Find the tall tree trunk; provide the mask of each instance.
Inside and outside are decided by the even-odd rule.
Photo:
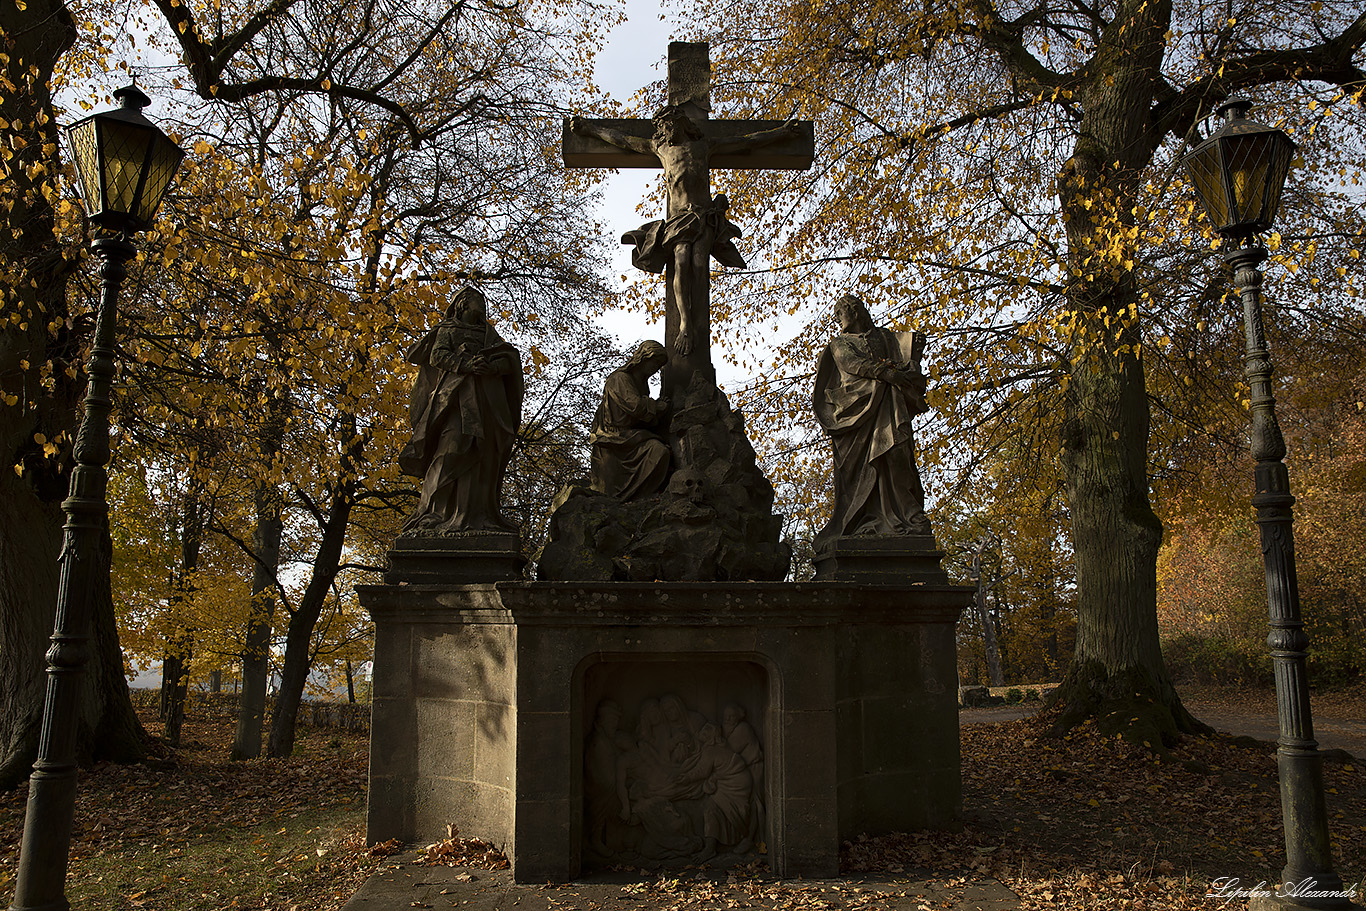
[[[311,641],[313,631],[337,573],[354,500],[355,480],[347,480],[339,484],[331,500],[321,542],[314,561],[310,581],[289,622],[280,686],[271,723],[269,754],[272,758],[284,758],[292,754],[298,712],[311,663]]]
[[[254,565],[251,593],[251,611],[248,622],[242,656],[242,689],[231,759],[236,760],[254,759],[260,756],[270,662],[270,648],[275,599],[276,578],[283,527],[276,492],[266,484],[258,484],[255,497],[256,527],[253,535]]]
[[[353,705],[356,703],[354,683],[354,678],[352,662],[348,658],[345,663],[348,703]]]
[[[174,746],[180,745],[188,689],[189,667],[193,649],[193,629],[184,625],[168,642],[163,663],[162,712],[167,741]],[[206,518],[198,484],[192,479],[188,484],[184,499],[181,529],[181,560],[170,608],[172,612],[192,595]]]
[[[9,88],[0,93],[0,115],[12,140],[0,147],[0,228],[6,241],[0,248],[0,788],[10,789],[26,778],[36,757],[46,681],[46,653],[54,622],[63,515],[59,509],[69,487],[70,448],[85,378],[72,379],[66,368],[80,365],[80,340],[72,333],[66,294],[68,277],[75,263],[66,259],[54,233],[54,214],[44,192],[56,170],[57,128],[48,87],[57,61],[76,39],[75,23],[63,4],[54,0],[35,0],[29,4],[0,3],[0,72]],[[144,756],[141,730],[129,700],[106,577],[95,603],[93,653],[86,667],[88,691],[80,726],[84,756],[133,761]],[[40,368],[51,362],[52,388],[42,385]],[[54,455],[44,450],[51,443],[59,448]],[[110,739],[90,741],[97,731]]]
[[[1005,685],[995,625],[987,606],[986,589],[983,570],[983,554],[986,544],[984,540],[978,542],[973,555],[971,571],[976,587],[976,607],[982,628],[988,673],[989,685],[997,687]]]
[[[163,655],[163,674],[160,704],[160,716],[164,724],[166,741],[172,746],[180,747],[185,708],[188,692],[188,666],[192,657],[193,639],[191,634],[182,630],[169,640]]]
[[[0,522],[0,656],[0,756],[0,785],[8,790],[27,778],[36,757],[46,681],[45,647],[54,627],[57,587],[56,558],[61,542],[61,513],[37,498],[29,484],[7,471],[0,471]]]
[[[270,648],[278,582],[277,574],[283,529],[278,491],[263,478],[257,482],[254,494],[255,527],[252,540],[253,571],[250,608],[242,653],[242,693],[231,755],[232,760],[245,760],[260,757],[270,666]],[[260,459],[267,475],[280,454],[291,407],[289,387],[281,386],[267,391],[267,410],[260,437]]]
[[[364,437],[358,433],[354,415],[342,414],[340,422],[346,443],[336,482],[332,485],[326,515],[320,516],[322,537],[314,560],[309,584],[289,622],[281,681],[271,725],[269,755],[274,758],[289,757],[292,753],[298,711],[311,663],[311,645],[312,633],[338,572],[346,535],[357,492],[356,470],[364,450]]]
[[[93,708],[82,725],[80,760],[86,764],[104,760],[132,764],[146,758],[146,744],[150,739],[143,727],[132,704],[116,623],[109,571],[112,561],[113,545],[106,526],[102,556],[104,568],[100,574],[93,616],[92,648],[96,660],[87,665],[86,700]]]
[[[1073,327],[1074,357],[1065,394],[1062,463],[1071,518],[1077,577],[1078,629],[1074,657],[1053,700],[1064,707],[1060,727],[1068,727],[1089,716],[1097,717],[1100,728],[1161,749],[1178,734],[1202,727],[1183,709],[1162,660],[1156,620],[1156,559],[1163,529],[1148,500],[1149,409],[1136,311],[1141,302],[1134,273],[1133,213],[1140,171],[1151,158],[1153,138],[1145,132],[1171,14],[1170,0],[1123,0],[1103,41],[1096,72],[1105,76],[1088,87],[1077,145],[1058,182],[1066,225],[1069,270],[1068,308]]]
[[[1041,587],[1040,606],[1041,619],[1046,633],[1044,646],[1050,680],[1060,666],[1059,644],[1057,626],[1058,604],[1058,581],[1055,569],[1056,537],[1050,532],[1048,536],[1048,561]],[[1045,505],[1045,512],[1051,512],[1053,507],[1051,495]]]

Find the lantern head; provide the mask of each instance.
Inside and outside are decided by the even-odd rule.
[[[1198,197],[1215,229],[1226,238],[1243,239],[1269,228],[1275,215],[1295,151],[1295,144],[1284,132],[1249,119],[1245,116],[1252,105],[1245,98],[1231,98],[1217,110],[1226,117],[1223,126],[1186,156],[1183,161]]]
[[[97,225],[113,230],[131,232],[149,228],[184,154],[178,146],[140,112],[151,99],[134,85],[115,91],[114,97],[121,102],[121,108],[92,115],[69,126],[67,132],[89,218]]]

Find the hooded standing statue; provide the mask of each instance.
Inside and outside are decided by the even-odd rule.
[[[924,336],[917,333],[900,333],[875,327],[862,300],[847,294],[834,305],[841,333],[827,345],[818,364],[813,404],[819,423],[830,437],[834,452],[834,505],[830,521],[814,539],[815,554],[827,553],[837,538],[859,536],[906,536],[932,533],[924,509],[924,494],[915,459],[912,419],[925,411],[925,379],[918,364]]]
[[[516,532],[516,527],[502,518],[499,510],[502,482],[520,423],[524,388],[519,352],[499,336],[486,319],[484,294],[468,286],[458,294],[443,318],[407,353],[407,360],[420,368],[411,401],[410,414],[413,436],[397,460],[404,474],[422,479],[418,508],[405,524],[404,534],[436,534],[465,531]]]

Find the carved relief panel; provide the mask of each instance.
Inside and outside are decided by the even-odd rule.
[[[631,661],[602,663],[589,668],[584,680],[583,855],[586,866],[678,866],[706,862],[727,866],[766,851],[765,727],[767,704],[767,673],[758,664],[736,661]]]

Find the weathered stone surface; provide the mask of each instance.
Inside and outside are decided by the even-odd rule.
[[[447,823],[458,822],[466,833],[477,831],[496,844],[512,841],[516,706],[515,627],[503,624],[452,621],[446,610],[413,612],[377,626],[377,659],[404,662],[376,673],[372,701],[370,798],[367,807],[367,831],[377,842],[394,838],[411,841],[420,833],[430,841],[443,837]],[[469,611],[462,621],[488,614],[490,585],[447,589],[464,593],[460,600]],[[370,587],[400,593],[418,587],[393,585]]]
[[[596,708],[583,747],[584,865],[652,867],[693,862],[727,867],[753,858],[763,837],[767,785],[763,744],[751,718],[762,728],[766,722],[767,681],[763,668],[751,662],[625,662],[594,665],[585,677],[585,704]]]
[[[697,379],[675,409],[668,433],[675,466],[666,491],[629,501],[608,497],[582,484],[567,486],[554,503],[548,542],[538,559],[537,575],[540,580],[591,581],[778,581],[787,575],[792,549],[782,538],[782,516],[772,514],[773,488],[757,465],[754,451],[745,434],[743,415],[731,408],[725,394],[708,381]]]
[[[817,553],[814,563],[817,579],[872,583],[881,582],[896,584],[923,582],[933,584],[947,584],[948,579],[940,564],[943,556],[932,535],[862,536],[836,538],[827,542],[825,550]]]
[[[972,590],[955,586],[830,583],[504,583],[493,585],[383,585],[358,587],[361,600],[376,622],[379,661],[400,662],[403,667],[376,667],[368,837],[419,841],[443,838],[446,824],[506,846],[519,881],[569,880],[617,855],[603,849],[632,825],[609,832],[594,825],[616,807],[591,775],[593,733],[604,702],[615,702],[639,749],[645,704],[671,702],[692,737],[712,742],[712,766],[686,765],[686,750],[677,761],[680,789],[688,767],[704,786],[718,767],[733,785],[743,780],[731,755],[744,758],[751,786],[744,812],[733,788],[729,812],[712,807],[717,859],[745,845],[733,840],[742,822],[767,845],[766,859],[779,875],[817,877],[837,872],[839,841],[863,833],[954,827],[960,814],[954,625]],[[675,808],[696,851],[684,857],[644,857],[649,864],[691,863],[708,849],[705,798],[688,791]],[[625,860],[642,860],[638,844],[628,842]],[[703,737],[700,719],[720,728],[720,734]],[[637,786],[636,797],[668,797]],[[453,683],[436,687],[433,675],[455,678]]]
[[[517,531],[515,525],[504,519],[499,511],[502,483],[520,423],[525,390],[519,353],[487,321],[484,294],[469,286],[458,293],[442,319],[407,353],[407,360],[421,368],[413,390],[410,414],[413,436],[397,459],[403,473],[421,479],[418,505],[403,529],[410,535],[434,535],[467,530]]]
[[[861,299],[847,294],[834,305],[841,333],[827,345],[818,362],[813,400],[815,415],[832,442],[834,469],[834,502],[830,520],[814,539],[816,558],[826,556],[835,540],[852,537],[929,536],[932,530],[924,511],[924,495],[916,461],[912,422],[916,415],[926,412],[926,379],[919,365],[925,337],[917,333],[896,332],[876,327]]]
[[[392,584],[468,584],[520,579],[527,561],[521,552],[520,536],[514,532],[450,531],[443,534],[422,536],[406,535],[397,539],[394,548],[387,553],[388,569],[384,577],[386,582]]]
[[[979,685],[961,686],[959,692],[959,706],[964,707],[980,707],[987,704],[990,697],[989,687]]]
[[[569,167],[661,167],[667,199],[666,217],[624,234],[622,242],[634,244],[633,263],[640,269],[665,273],[665,344],[671,355],[663,380],[665,396],[676,397],[697,378],[716,379],[710,351],[709,259],[737,268],[745,264],[733,241],[741,231],[726,219],[727,198],[711,192],[710,171],[713,167],[808,168],[814,154],[813,127],[808,121],[711,121],[709,46],[705,43],[672,42],[668,54],[668,103],[651,121],[570,118],[565,122],[563,157]]]
[[[667,363],[668,358],[661,343],[648,340],[640,344],[623,367],[610,374],[605,383],[602,398],[593,420],[590,436],[591,454],[591,488],[598,493],[625,501],[636,500],[664,489],[669,474],[671,458],[669,446],[661,434],[668,423],[669,405],[667,399],[655,399],[649,396],[649,379]]]

